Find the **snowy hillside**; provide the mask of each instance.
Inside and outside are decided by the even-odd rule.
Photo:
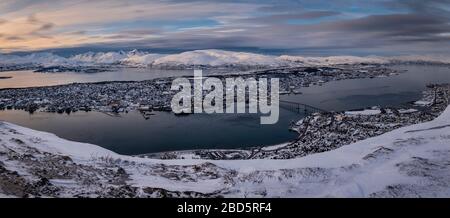
[[[319,57],[313,57],[295,56],[283,55],[278,58],[278,60],[288,61],[289,62],[300,63],[307,66],[314,65],[322,66],[325,65],[352,64],[358,64],[362,63],[373,64],[388,64],[389,60],[385,58],[373,56],[366,57],[348,56],[341,56]]]
[[[104,64],[109,64],[120,63],[120,61],[128,57],[128,54],[124,52],[107,52],[105,53],[101,52],[97,53],[91,52],[87,52],[89,53],[79,54],[69,58],[68,60],[70,61],[77,62],[91,63]]]
[[[90,52],[73,56],[69,58],[68,57],[69,61],[76,63],[83,62],[81,63],[102,64],[115,64],[136,65],[140,65],[144,66],[147,65],[151,65],[156,59],[165,56],[158,54],[151,54],[135,50],[128,52],[100,52],[98,53]]]
[[[379,136],[347,145],[331,151],[309,155],[301,158],[285,160],[223,160],[219,161],[203,160],[158,160],[120,155],[94,145],[68,141],[51,134],[32,130],[7,123],[0,123],[0,195],[7,196],[94,197],[213,197],[217,196],[234,197],[450,197],[450,106],[439,117],[432,121],[398,129]]]
[[[68,58],[62,57],[49,53],[35,53],[23,56],[0,54],[0,66],[4,65],[8,66],[15,65],[19,66],[23,65],[56,66],[69,66],[73,67],[80,66],[105,65],[116,64],[114,65],[136,66],[145,67],[143,66],[165,67],[169,68],[174,67],[190,67],[196,65],[215,67],[230,66],[278,67],[281,66],[315,66],[319,65],[322,66],[344,64],[362,64],[360,63],[373,64],[406,63],[439,63],[450,64],[450,58],[445,56],[401,56],[389,57],[369,56],[365,57],[347,56],[313,57],[281,55],[283,56],[275,56],[241,52],[235,52],[211,49],[209,50],[198,50],[185,52],[178,54],[172,54],[168,55],[143,52],[135,50],[128,52],[90,52],[74,55]]]
[[[205,65],[213,66],[234,65],[250,65],[277,66],[281,64],[281,62],[277,61],[276,57],[249,53],[239,52],[235,52],[219,50],[196,50],[173,55],[169,55],[155,60],[153,64],[156,65]]]

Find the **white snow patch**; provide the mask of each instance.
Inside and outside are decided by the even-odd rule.
[[[352,116],[363,115],[376,115],[381,113],[381,110],[377,109],[364,109],[366,110],[356,111],[346,111],[345,114],[348,115]]]
[[[404,114],[417,112],[419,110],[415,109],[411,109],[413,108],[409,109],[401,109],[397,110],[400,112],[398,113]]]
[[[415,105],[423,106],[427,106],[432,104],[432,102],[421,100],[414,102]]]
[[[291,143],[282,143],[280,144],[269,146],[263,147],[262,150],[267,151],[275,150],[286,146]]]

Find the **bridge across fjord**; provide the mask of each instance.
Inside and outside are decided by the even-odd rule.
[[[281,100],[279,102],[280,107],[294,112],[308,114],[319,112],[327,112],[326,110],[316,107],[298,102]]]

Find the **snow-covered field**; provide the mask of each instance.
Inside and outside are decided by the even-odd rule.
[[[348,111],[344,113],[347,115],[374,115],[382,113],[380,109],[364,109],[366,110],[356,111]]]
[[[101,197],[254,197],[450,197],[450,106],[439,117],[432,121],[401,128],[385,134],[347,145],[331,151],[318,153],[295,159],[281,160],[258,159],[254,160],[160,160],[120,155],[95,145],[68,141],[51,134],[37,131],[4,122],[0,123],[0,196]]]
[[[406,63],[437,63],[450,64],[450,57],[444,56],[432,56],[428,55],[420,56],[394,56],[390,57],[370,56],[363,57],[353,56],[341,56],[315,57],[284,55],[279,56],[258,54],[242,52],[236,52],[211,49],[209,50],[197,50],[185,52],[177,54],[158,54],[134,50],[129,52],[90,52],[74,55],[70,57],[63,57],[50,53],[35,53],[20,56],[16,55],[0,54],[0,66],[3,65],[9,66],[14,65],[38,65],[46,67],[55,66],[83,66],[102,65],[117,64],[131,66],[145,66],[162,67],[191,66],[198,65],[214,67],[229,66],[264,66],[268,67],[289,66],[321,66],[345,64],[362,64],[360,63],[373,64]]]

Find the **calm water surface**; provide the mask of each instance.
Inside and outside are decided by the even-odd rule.
[[[36,73],[32,71],[16,71],[0,72],[0,76],[13,77],[9,79],[0,79],[0,88],[18,88],[25,87],[46,86],[66,84],[77,82],[80,83],[94,82],[111,81],[139,81],[152,79],[166,77],[170,77],[184,75],[193,75],[192,71],[188,70],[161,70],[155,69],[133,68],[120,68],[120,69],[113,71],[94,73],[78,73],[74,72],[58,73]]]

